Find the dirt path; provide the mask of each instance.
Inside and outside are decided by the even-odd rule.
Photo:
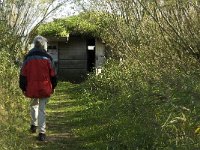
[[[47,106],[47,141],[45,142],[38,142],[35,138],[35,142],[33,145],[33,149],[44,150],[77,150],[82,149],[81,146],[81,142],[78,137],[75,136],[72,132],[73,129],[77,126],[76,122],[79,118],[79,114],[78,112],[82,110],[83,107],[78,105],[77,100],[73,99],[72,100],[68,94],[68,90],[70,89],[77,85],[73,85],[68,83],[59,83],[55,93],[51,98]],[[36,138],[37,134],[31,137]]]

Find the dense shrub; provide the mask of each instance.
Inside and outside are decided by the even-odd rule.
[[[92,75],[87,82],[82,85],[82,93],[81,98],[87,106],[82,118],[90,121],[76,132],[90,140],[87,146],[91,149],[175,149],[199,149],[199,111],[200,84],[199,81],[200,74],[198,57],[199,53],[198,42],[199,44],[199,20],[197,16],[199,11],[198,2],[181,2],[177,0],[173,0],[163,6],[155,0],[151,2],[143,1],[120,1],[116,0],[110,1],[98,1],[90,0],[90,5],[89,10],[96,9],[109,12],[107,18],[113,23],[107,24],[107,28],[102,29],[101,38],[112,48],[111,52],[112,54],[104,68],[102,73],[97,76]],[[98,18],[105,21],[105,15],[100,15],[94,14],[93,18]],[[120,62],[118,58],[122,58]]]
[[[77,130],[79,134],[88,138],[92,135],[95,143],[93,148],[98,145],[104,149],[108,148],[115,149],[152,149],[173,148],[190,149],[199,148],[200,146],[198,143],[199,138],[195,131],[198,127],[200,121],[198,116],[199,110],[200,85],[198,80],[200,72],[198,64],[192,57],[190,61],[178,62],[171,64],[168,63],[149,65],[149,63],[144,63],[144,61],[133,60],[123,63],[109,62],[105,68],[103,73],[97,76],[92,76],[88,82],[84,83],[82,93],[83,91],[82,99],[87,106],[87,108],[83,116],[84,119],[92,121],[85,126],[81,130]],[[90,126],[92,122],[96,122],[96,125]]]
[[[1,135],[0,142],[1,147],[0,149],[5,150],[3,149],[16,150],[22,149],[20,150],[28,149],[29,143],[28,145],[27,134],[27,122],[28,124],[27,117],[27,110],[28,106],[27,105],[27,101],[21,93],[18,86],[18,81],[19,67],[16,66],[13,62],[11,55],[7,52],[3,50],[0,53],[1,60],[0,61],[0,82],[1,80],[0,91],[0,137]]]

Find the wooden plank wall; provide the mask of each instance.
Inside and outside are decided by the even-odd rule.
[[[103,44],[100,40],[96,39],[95,43],[96,51],[96,58],[95,67],[96,75],[100,74],[102,71],[103,64],[105,63],[105,44]]]
[[[59,54],[58,52],[59,62],[58,67],[59,65],[59,69],[58,76],[59,74],[59,79],[63,80],[79,82],[84,79],[87,73],[87,54],[86,41],[84,38],[78,37],[70,37],[69,41],[67,43],[63,42],[58,42]]]

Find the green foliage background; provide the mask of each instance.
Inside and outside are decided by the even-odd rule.
[[[199,46],[200,40],[199,19],[199,8],[195,3],[181,2],[177,0],[172,0],[164,6],[160,7],[154,2],[146,4],[145,1],[141,1],[144,12],[141,20],[134,16],[134,7],[131,8],[130,1],[117,1],[113,0],[114,6],[117,6],[117,12],[114,8],[113,13],[104,11],[96,12],[90,10],[86,13],[64,19],[59,19],[47,24],[42,25],[37,31],[37,35],[50,36],[65,37],[71,34],[81,34],[90,35],[101,38],[107,44],[109,56],[101,74],[97,75],[91,74],[86,82],[81,84],[78,89],[70,92],[75,99],[79,99],[79,103],[85,105],[84,110],[80,112],[80,121],[87,120],[73,131],[82,138],[86,149],[149,149],[200,149],[199,141],[200,121],[199,115],[200,111],[199,105],[200,91]],[[1,100],[1,130],[0,134],[3,138],[0,141],[4,149],[26,149],[28,144],[26,145],[23,140],[26,124],[22,124],[26,118],[26,102],[17,87],[17,68],[14,64],[12,59],[13,55],[4,51],[8,51],[10,44],[1,40],[1,45],[4,45],[0,53],[2,58],[1,67],[2,72],[0,78],[2,82],[0,96]],[[99,1],[93,1],[96,6],[100,7]],[[6,40],[12,39],[11,35],[8,34]],[[188,11],[191,6],[192,3],[193,9]],[[5,32],[7,33],[7,28],[3,28]]]
[[[90,23],[89,21],[84,18],[86,18],[90,16],[90,13],[81,13],[81,14],[74,16],[69,17],[65,19],[57,19],[52,22],[44,24],[41,25],[34,34],[37,34],[42,35],[48,37],[66,37],[70,35],[68,34],[78,34],[94,36],[98,36],[99,31],[100,32],[97,28],[97,25],[95,24]]]
[[[200,39],[198,14],[199,10],[193,3],[193,11],[184,12],[191,6],[187,2],[181,3],[175,0],[162,7],[158,7],[155,3],[144,5],[145,11],[141,20],[134,16],[135,9],[130,6],[130,1],[125,2],[113,1],[117,6],[117,11],[114,6],[113,13],[91,13],[90,17],[84,18],[89,22],[96,25],[100,30],[99,36],[111,48],[109,58],[103,69],[102,73],[98,75],[91,75],[87,81],[80,86],[81,95],[78,97],[87,107],[83,113],[82,119],[90,121],[75,131],[81,136],[89,141],[84,144],[89,149],[199,149],[199,113],[200,86],[199,81],[200,75],[198,54],[199,56],[199,48],[198,44]],[[97,5],[100,7],[101,2],[93,2],[93,6]],[[158,16],[163,13],[165,18]],[[101,9],[106,9],[104,4]],[[182,12],[187,13],[187,17]],[[105,4],[106,0],[101,3]]]
[[[21,150],[28,149],[29,146],[28,142],[27,133],[27,114],[28,102],[21,93],[21,92],[18,86],[19,68],[19,66],[14,63],[15,61],[14,57],[15,58],[17,58],[18,53],[17,52],[18,48],[20,48],[20,43],[16,45],[12,45],[12,40],[15,40],[13,35],[9,34],[9,28],[4,25],[5,24],[0,24],[1,36],[3,37],[0,42],[1,47],[0,50],[0,58],[1,56],[0,65],[0,79],[1,83],[0,88],[0,142],[1,147],[0,148],[2,150],[14,150],[18,149]],[[17,43],[19,42],[14,41]],[[10,49],[13,48],[12,50]]]
[[[103,73],[98,76],[93,76],[85,83],[81,87],[81,91],[80,98],[87,108],[83,113],[83,119],[87,120],[90,122],[75,131],[77,133],[86,139],[90,139],[89,145],[87,142],[86,147],[90,149],[97,147],[100,149],[154,149],[192,149],[199,148],[199,137],[196,131],[198,130],[199,122],[200,121],[198,116],[199,112],[199,81],[197,80],[199,77],[199,69],[198,65],[194,66],[192,70],[185,72],[184,69],[174,65],[170,64],[161,68],[158,66],[149,66],[149,64],[142,63],[143,67],[139,62],[121,64],[111,61],[106,65]],[[195,65],[186,63],[186,66]]]

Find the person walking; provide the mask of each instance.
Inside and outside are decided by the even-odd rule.
[[[26,97],[31,98],[30,107],[31,121],[31,125],[30,130],[32,133],[36,133],[36,130],[38,126],[39,131],[38,140],[41,141],[45,141],[46,137],[46,125],[45,108],[49,98],[54,92],[54,90],[57,84],[57,78],[52,58],[47,52],[47,39],[41,36],[37,36],[34,38],[33,45],[34,43],[34,48],[30,50],[28,54],[26,55],[21,68],[19,81],[19,85],[23,93]]]

